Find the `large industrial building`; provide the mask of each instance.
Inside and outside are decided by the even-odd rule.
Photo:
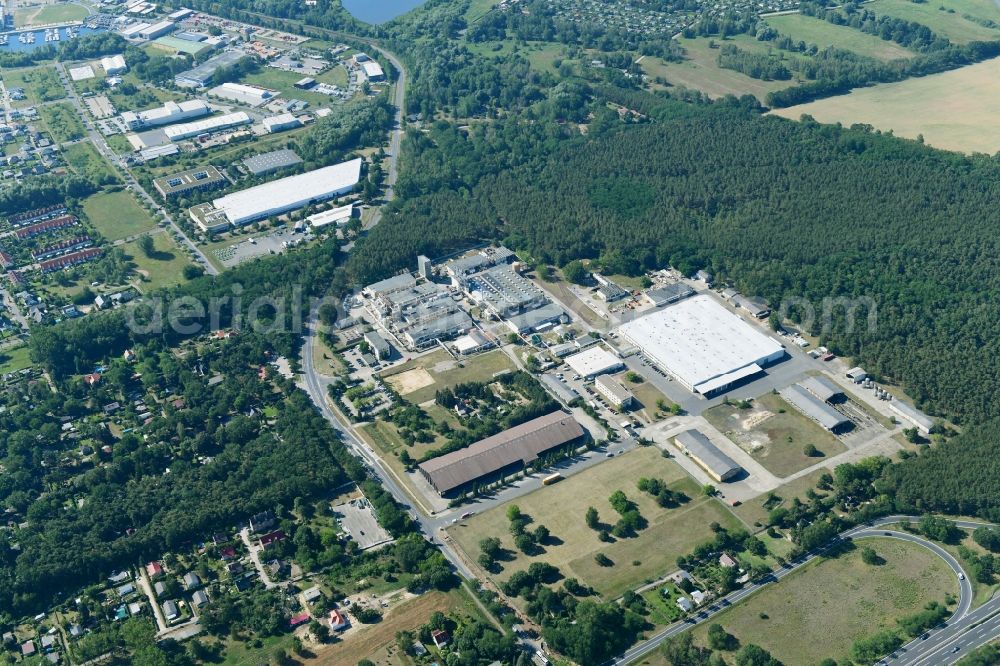
[[[231,82],[226,82],[207,91],[208,95],[254,107],[261,106],[281,94],[276,91],[249,85]]]
[[[602,346],[595,346],[565,358],[565,362],[578,376],[590,379],[608,373],[616,371],[623,367],[623,362],[617,355],[609,351]]]
[[[889,408],[921,431],[924,435],[929,434],[934,425],[934,420],[930,417],[914,407],[908,404],[898,400],[893,400],[888,403]]]
[[[204,134],[234,128],[252,123],[252,118],[245,112],[239,112],[216,116],[193,122],[174,125],[163,130],[166,136],[172,141],[179,141]]]
[[[622,325],[620,331],[623,338],[637,347],[662,370],[668,372],[689,390],[706,396],[715,394],[762,372],[764,367],[784,358],[787,353],[779,342],[754,328],[707,295],[699,295],[679,302]]]
[[[114,56],[104,57],[101,60],[101,65],[107,75],[110,76],[116,75],[125,72],[127,68],[124,56],[119,54]]]
[[[823,376],[811,376],[798,383],[801,386],[825,403],[834,403],[842,401],[845,397],[844,391],[832,381]]]
[[[571,415],[561,411],[555,411],[479,441],[466,448],[434,458],[419,465],[419,471],[441,496],[453,496],[465,491],[473,489],[475,485],[494,481],[516,472],[529,465],[545,453],[579,441],[584,437],[585,431]]]
[[[852,421],[822,400],[801,384],[794,384],[778,391],[787,402],[830,432],[839,433],[850,429],[853,425]]]
[[[473,327],[472,319],[454,300],[444,286],[429,282],[418,283],[411,274],[404,274],[375,283],[364,288],[363,293],[367,297],[366,308],[372,318],[394,334],[410,350],[419,350],[465,333]]]
[[[197,168],[179,172],[153,180],[154,187],[166,201],[193,191],[205,191],[222,187],[229,182],[214,166],[210,165],[204,168]]]
[[[208,104],[200,100],[188,100],[180,102],[167,101],[163,106],[139,112],[127,111],[121,114],[122,119],[130,129],[135,130],[166,125],[207,115],[211,112]]]
[[[263,176],[287,168],[300,164],[303,160],[292,150],[286,148],[259,154],[249,157],[243,160],[243,164],[253,176]]]
[[[242,51],[234,50],[229,50],[211,58],[193,68],[175,76],[175,84],[182,87],[191,87],[198,88],[205,87],[210,84],[215,73],[219,69],[233,65],[246,55]]]
[[[695,429],[691,429],[680,433],[675,436],[675,444],[710,475],[716,482],[724,482],[740,474],[744,470],[734,460],[724,453],[701,432]]]
[[[543,306],[548,303],[548,299],[542,291],[529,280],[517,273],[508,264],[500,264],[475,274],[467,279],[466,287],[472,298],[483,306],[489,314],[498,318],[504,318]]]
[[[327,200],[352,191],[360,180],[362,159],[356,159],[270,182],[227,195],[213,201],[214,209],[223,211],[230,224],[237,226],[298,209],[310,204]]]
[[[626,388],[614,378],[608,375],[603,375],[596,378],[595,383],[595,389],[616,408],[621,409],[627,409],[631,407],[634,402],[634,395]]]

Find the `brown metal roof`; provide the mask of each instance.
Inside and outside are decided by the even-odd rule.
[[[583,436],[583,429],[570,414],[560,411],[555,411],[477,442],[464,449],[443,455],[423,463],[419,467],[438,492],[444,493],[520,461],[525,465],[537,459],[540,454]]]

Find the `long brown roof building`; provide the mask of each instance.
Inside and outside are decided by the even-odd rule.
[[[420,471],[430,484],[442,495],[448,495],[477,481],[514,471],[528,465],[544,453],[584,437],[585,431],[571,415],[561,411],[555,411],[479,441],[463,449],[434,458],[419,465]]]

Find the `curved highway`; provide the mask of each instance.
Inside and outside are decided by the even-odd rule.
[[[717,600],[699,613],[665,628],[646,641],[635,646],[610,663],[616,666],[623,666],[642,658],[660,647],[666,640],[710,619],[730,606],[747,598],[766,585],[779,581],[822,555],[839,541],[879,537],[906,540],[926,547],[944,560],[959,580],[960,591],[959,603],[951,618],[940,626],[925,633],[926,638],[919,638],[902,647],[879,663],[886,666],[934,666],[952,663],[969,651],[996,638],[1000,633],[1000,596],[995,597],[973,612],[969,612],[973,599],[972,586],[964,569],[953,556],[940,546],[919,535],[885,528],[885,526],[902,522],[917,522],[918,517],[897,515],[878,519],[841,533],[838,540],[789,564],[757,583],[752,583]],[[991,525],[970,521],[954,521],[958,527],[969,529]],[[955,646],[959,646],[959,651],[950,652]]]

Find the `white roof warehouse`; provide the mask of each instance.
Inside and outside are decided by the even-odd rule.
[[[240,225],[287,212],[352,191],[360,180],[362,159],[358,158],[349,161],[280,179],[214,199],[213,204],[216,209],[224,212],[231,224]]]
[[[785,351],[780,343],[750,325],[708,296],[699,294],[622,325],[620,331],[624,338],[641,349],[653,362],[676,378],[688,389],[700,394],[707,395],[724,389],[761,371],[762,367],[785,357]]]

